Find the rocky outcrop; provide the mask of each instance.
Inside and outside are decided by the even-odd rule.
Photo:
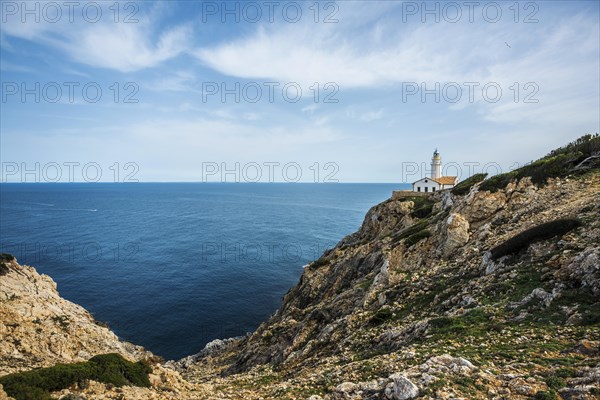
[[[20,265],[15,260],[4,262],[8,272],[0,277],[0,375],[21,371],[26,369],[87,360],[96,354],[117,353],[130,360],[150,359],[154,356],[142,348],[121,340],[109,329],[96,321],[92,315],[82,307],[60,297],[56,284],[49,276],[38,274],[34,268]]]
[[[458,248],[464,246],[469,240],[470,235],[469,230],[469,222],[461,215],[457,213],[453,213],[448,218],[446,222],[446,238],[443,244],[442,251],[443,256],[447,257]]]
[[[600,249],[600,175],[597,171],[575,178],[550,178],[545,185],[534,184],[529,177],[516,180],[492,192],[476,184],[463,196],[440,191],[428,197],[390,199],[370,209],[360,229],[305,268],[298,284],[287,293],[279,310],[249,336],[211,342],[201,353],[163,365],[142,349],[119,340],[110,330],[97,324],[87,311],[59,297],[52,279],[11,261],[0,269],[1,332],[0,375],[34,367],[87,359],[94,354],[116,352],[132,360],[143,358],[152,361],[151,388],[117,388],[94,382],[62,391],[59,395],[81,395],[88,399],[280,399],[336,400],[341,399],[489,399],[566,398],[591,399],[600,391],[597,367],[600,363],[599,265]],[[565,218],[576,219],[581,223],[567,231],[530,242],[494,258],[491,251],[520,234],[545,223]]]

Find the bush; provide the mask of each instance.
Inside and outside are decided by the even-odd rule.
[[[379,325],[393,317],[393,314],[390,308],[386,307],[383,308],[381,308],[371,317],[370,322],[373,325]]]
[[[320,258],[314,261],[310,264],[311,267],[316,268],[329,264],[330,261],[326,259],[323,257]]]
[[[401,240],[406,238],[418,232],[424,230],[427,225],[427,221],[420,221],[404,229],[396,234],[392,236],[394,244]]]
[[[529,229],[509,239],[491,250],[491,257],[493,261],[505,255],[514,254],[527,247],[533,242],[541,240],[546,240],[558,235],[562,235],[581,225],[579,221],[575,219],[561,219],[545,223]]]
[[[406,248],[410,247],[418,242],[431,236],[431,232],[429,230],[425,229],[424,229],[406,238],[404,242]]]
[[[506,187],[509,182],[526,177],[531,177],[532,182],[541,186],[545,185],[548,178],[555,177],[564,177],[570,174],[574,174],[583,173],[591,169],[598,168],[598,162],[594,163],[586,168],[575,168],[583,161],[593,156],[597,156],[600,151],[600,137],[597,133],[593,135],[589,134],[584,136],[569,144],[561,148],[554,150],[546,156],[530,164],[523,167],[507,173],[496,175],[486,180],[480,185],[480,189],[495,192]]]
[[[451,190],[452,194],[457,195],[462,195],[467,194],[470,190],[472,186],[482,181],[487,177],[488,173],[481,173],[473,175],[459,183]]]
[[[5,253],[0,253],[0,276],[6,275],[10,270],[6,264],[12,261],[16,259],[13,255]]]
[[[539,400],[554,400],[558,399],[558,397],[556,393],[552,391],[541,391],[537,392],[534,398],[534,399]]]
[[[0,383],[8,395],[18,400],[45,400],[50,399],[50,392],[61,390],[69,387],[74,384],[80,384],[87,380],[93,380],[117,386],[131,385],[145,387],[151,386],[147,374],[152,371],[147,363],[143,362],[134,363],[126,360],[118,354],[106,354],[92,357],[89,361],[71,364],[58,364],[52,367],[36,369],[29,371],[7,375],[0,378]]]
[[[546,380],[546,382],[547,386],[551,389],[558,390],[566,386],[566,382],[565,379],[555,376],[549,376]]]
[[[12,255],[7,253],[0,253],[0,262],[8,262],[16,260],[14,259],[16,258]]]
[[[434,329],[438,329],[443,328],[449,326],[453,324],[453,322],[452,318],[448,317],[437,317],[439,318],[434,318],[430,320],[429,319],[428,326]]]
[[[8,274],[10,270],[5,264],[1,263],[0,264],[0,276],[2,276]]]
[[[416,200],[413,211],[411,212],[411,216],[422,219],[427,217],[431,215],[433,208],[434,202],[428,198],[420,197],[418,202]]]

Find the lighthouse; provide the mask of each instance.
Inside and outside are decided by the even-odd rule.
[[[441,156],[437,149],[436,149],[431,160],[431,176],[422,178],[412,184],[413,186],[413,192],[417,192],[432,193],[441,190],[453,188],[457,183],[457,176],[442,176],[442,163]]]
[[[441,157],[437,149],[438,148],[436,148],[433,154],[432,160],[431,163],[431,178],[436,179],[440,178],[442,176],[441,173]]]

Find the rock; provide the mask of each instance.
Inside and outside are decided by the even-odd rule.
[[[522,304],[526,304],[535,299],[537,299],[542,302],[545,307],[548,307],[557,295],[554,291],[551,293],[546,292],[543,288],[536,288],[519,303]]]
[[[471,202],[467,204],[465,209],[460,213],[467,216],[470,223],[482,221],[487,219],[505,206],[507,200],[504,192],[500,191],[492,193],[484,191],[482,192],[477,192],[473,197]]]
[[[480,270],[483,270],[485,275],[489,275],[495,272],[500,266],[500,262],[496,262],[492,259],[492,255],[490,251],[486,251],[483,255],[480,267]]]
[[[353,393],[359,390],[359,385],[355,383],[351,382],[343,382],[335,388],[335,391],[342,394],[348,395]]]
[[[452,194],[451,191],[445,191],[442,198],[441,207],[444,210],[451,208],[454,204],[454,202],[452,198]]]
[[[374,285],[387,285],[389,282],[389,276],[390,278],[389,269],[389,261],[385,260],[379,272],[374,279],[373,284]]]
[[[579,254],[566,266],[558,270],[555,274],[556,278],[566,279],[578,282],[581,282],[581,285],[590,289],[595,296],[600,296],[600,249],[597,245],[596,247],[588,247]]]
[[[129,360],[152,359],[153,355],[142,348],[120,340],[111,330],[96,321],[92,315],[82,307],[60,297],[56,284],[49,276],[40,274],[32,267],[19,265],[14,259],[8,266],[12,272],[0,277],[0,376],[33,368],[50,366],[59,363],[69,363],[87,360],[97,354],[117,353]]]
[[[392,400],[405,400],[412,399],[418,396],[419,390],[417,386],[405,376],[402,374],[394,374],[388,378],[393,379],[392,394]]]
[[[408,215],[413,210],[414,206],[414,202],[412,201],[406,201],[404,202],[400,202],[397,206],[397,212],[403,215]]]
[[[573,312],[568,318],[565,323],[566,325],[577,326],[581,325],[583,321],[583,319],[582,315],[578,312]]]
[[[569,351],[573,352],[588,356],[595,357],[600,356],[600,345],[598,342],[586,340],[582,340]],[[600,384],[600,378],[599,381]]]
[[[394,400],[394,384],[395,383],[392,382],[388,383],[384,391],[384,396],[389,400]]]
[[[444,257],[449,256],[456,249],[465,245],[469,240],[469,223],[461,214],[455,213],[451,213],[446,222],[446,238],[442,250]]]
[[[450,372],[460,374],[467,374],[476,368],[471,362],[461,357],[453,357],[447,353],[443,355],[433,357],[426,361],[425,366],[427,370],[433,371]]]
[[[312,396],[307,399],[310,400],[322,400],[324,399],[320,396],[316,395],[312,395]]]
[[[510,381],[508,385],[511,391],[511,392],[526,396],[534,396],[538,391],[530,384],[521,378],[517,378]]]

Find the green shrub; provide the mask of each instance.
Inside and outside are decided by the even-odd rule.
[[[463,315],[454,317],[440,317],[429,320],[428,327],[432,334],[442,335],[442,336],[462,334],[468,336],[478,336],[485,335],[489,331],[490,317],[484,310],[477,308],[478,309],[473,309]]]
[[[540,391],[535,394],[535,395],[534,399],[539,400],[555,400],[559,398],[555,392],[551,391]]]
[[[406,238],[418,232],[424,230],[427,225],[427,221],[420,221],[404,229],[397,233],[392,236],[394,244],[401,240]]]
[[[382,307],[384,308],[381,308],[371,317],[370,322],[373,325],[379,325],[393,317],[393,314],[390,308],[386,307]]]
[[[509,239],[491,250],[491,257],[493,261],[505,255],[514,254],[527,247],[533,242],[541,240],[546,240],[558,235],[562,235],[581,225],[580,221],[573,219],[561,219],[549,222],[548,222],[529,229]]]
[[[50,399],[50,392],[61,390],[69,387],[74,384],[80,384],[87,380],[93,380],[117,386],[131,385],[145,387],[151,386],[147,374],[152,371],[147,363],[143,362],[134,363],[126,360],[118,354],[106,354],[93,357],[88,361],[70,364],[58,364],[52,367],[36,369],[29,371],[7,375],[0,378],[0,382],[3,386],[5,392],[17,400],[45,400]]]
[[[556,376],[548,376],[550,377],[546,378],[546,382],[547,386],[551,389],[558,390],[566,386],[566,382],[563,378]]]
[[[451,190],[452,194],[457,195],[462,195],[467,194],[470,190],[472,186],[482,181],[487,177],[488,173],[478,173],[480,174],[475,174],[459,183]]]
[[[1,263],[0,264],[0,276],[6,275],[10,270],[9,269],[5,264]]]
[[[13,255],[5,253],[0,253],[0,276],[6,275],[10,270],[6,264],[12,261],[16,259]]]
[[[413,211],[411,212],[411,216],[422,219],[427,217],[431,215],[433,208],[434,202],[427,197],[419,197],[420,201],[416,202]]]
[[[545,185],[548,178],[555,177],[564,177],[570,174],[578,174],[583,173],[589,170],[598,168],[598,161],[587,168],[579,169],[574,168],[579,164],[586,159],[600,152],[600,136],[597,134],[592,135],[585,135],[573,142],[565,146],[555,150],[546,156],[525,166],[510,172],[496,175],[484,181],[480,186],[480,190],[495,192],[506,187],[509,182],[526,177],[531,177],[532,182],[541,186]]]
[[[12,255],[7,253],[0,253],[0,262],[8,262],[16,260],[14,259],[16,258]]]
[[[411,216],[418,218],[426,218],[431,214],[434,203],[428,196],[410,196],[412,197],[407,197],[400,199],[400,202],[404,202],[411,201],[414,203],[414,207],[412,213],[411,211]]]
[[[330,261],[326,259],[323,257],[320,258],[314,261],[310,264],[310,266],[316,268],[329,264]]]
[[[431,232],[429,230],[425,229],[420,231],[413,234],[405,239],[404,243],[406,247],[406,248],[410,247],[418,242],[431,236]]]
[[[452,318],[446,317],[437,317],[439,318],[434,318],[429,321],[428,323],[429,327],[430,327],[434,329],[438,329],[443,328],[449,326],[453,324],[453,322]]]

